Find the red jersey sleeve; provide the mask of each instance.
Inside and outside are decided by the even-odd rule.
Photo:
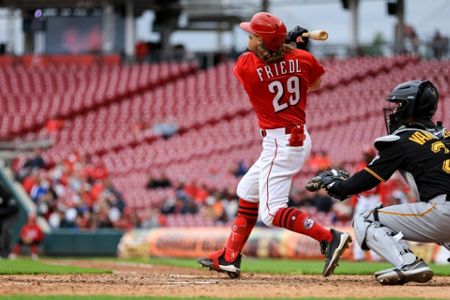
[[[312,85],[318,80],[319,80],[321,76],[325,73],[325,69],[311,53],[309,56],[309,61],[311,66],[310,83],[308,84]]]
[[[245,65],[245,62],[248,58],[249,52],[245,52],[239,56],[233,69],[233,73],[235,76],[240,82],[244,86],[243,81],[241,70],[242,70],[242,66]]]

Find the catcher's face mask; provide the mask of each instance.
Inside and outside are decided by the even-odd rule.
[[[392,102],[394,101],[388,101],[389,105],[388,107],[383,108],[384,117],[385,121],[386,129],[388,134],[391,134],[401,126],[407,123],[408,119],[408,115],[407,108],[409,103],[406,101]]]

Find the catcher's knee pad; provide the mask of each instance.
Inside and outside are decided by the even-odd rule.
[[[415,261],[416,257],[400,240],[401,238],[401,233],[398,234],[391,229],[383,225],[374,218],[373,211],[368,211],[364,213],[356,215],[353,220],[353,226],[356,239],[362,249],[367,250],[371,249],[380,256],[384,257],[388,261],[395,266],[398,267]]]
[[[356,240],[363,250],[369,250],[365,242],[366,238],[367,228],[375,221],[369,219],[371,212],[372,211],[367,211],[360,214],[355,214],[352,224],[354,231]]]

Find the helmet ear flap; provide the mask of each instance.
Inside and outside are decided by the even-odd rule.
[[[424,82],[420,87],[418,92],[416,98],[414,105],[414,109],[412,113],[413,116],[416,117],[431,119],[435,113],[437,109],[438,99],[438,93],[436,88],[429,82]]]

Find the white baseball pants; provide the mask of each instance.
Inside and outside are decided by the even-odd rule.
[[[237,188],[237,196],[250,202],[260,202],[259,209],[259,215],[263,223],[271,227],[273,219],[278,209],[287,207],[288,202],[288,198],[293,176],[300,170],[310,154],[311,148],[311,139],[305,127],[304,130],[305,138],[303,146],[292,147],[288,146],[289,142],[290,134],[286,134],[284,128],[266,130],[266,135],[263,139],[263,149],[260,156],[241,180]]]

